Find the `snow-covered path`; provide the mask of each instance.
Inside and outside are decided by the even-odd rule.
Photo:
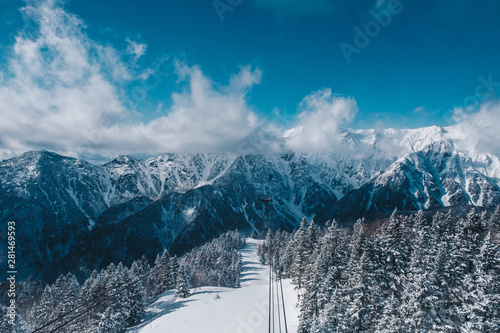
[[[268,332],[268,267],[261,264],[258,259],[257,252],[259,241],[248,238],[245,247],[241,250],[243,262],[241,281],[241,288],[202,287],[192,291],[192,295],[185,299],[177,299],[173,291],[167,292],[148,308],[146,319],[138,326],[129,330],[129,332],[152,333],[261,333]],[[288,325],[288,333],[297,332],[298,320],[297,295],[290,280],[283,280],[283,285]],[[277,319],[275,320],[275,332],[279,332]],[[281,319],[282,332],[286,332]]]

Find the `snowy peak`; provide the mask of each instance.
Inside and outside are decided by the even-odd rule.
[[[103,169],[109,174],[114,192],[123,196],[115,199],[121,201],[129,199],[134,197],[138,194],[143,195],[155,200],[171,192],[178,192],[182,193],[197,187],[210,184],[222,174],[231,164],[235,157],[231,155],[199,154],[165,154],[155,157],[142,160],[137,160],[127,156],[123,156],[103,166]]]
[[[337,206],[329,212],[332,216],[342,219],[353,219],[380,214],[388,214],[396,207],[403,211],[435,208],[462,205],[489,207],[500,204],[500,181],[496,167],[499,162],[498,157],[472,154],[445,149],[451,147],[439,142],[429,145],[423,150],[403,156],[393,163],[385,170],[377,174],[357,190],[352,191],[340,200]]]

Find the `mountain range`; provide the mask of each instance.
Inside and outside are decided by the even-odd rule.
[[[81,276],[88,275],[94,269],[119,261],[128,263],[144,255],[151,260],[166,247],[172,254],[179,254],[228,229],[259,231],[268,227],[290,229],[296,228],[303,217],[321,224],[333,218],[348,226],[359,217],[371,218],[392,212],[396,206],[402,212],[453,206],[471,206],[490,207],[500,204],[500,160],[498,156],[471,149],[457,127],[433,127],[420,129],[344,130],[340,137],[340,144],[329,152],[303,153],[291,152],[257,155],[196,153],[166,154],[144,159],[123,155],[103,165],[96,165],[77,158],[62,156],[52,152],[33,151],[0,162],[0,221],[5,227],[8,221],[16,221],[18,269],[20,278],[32,276],[51,282],[59,274],[70,270]],[[261,200],[263,195],[272,197],[270,208],[270,226],[264,219],[264,206]],[[1,246],[3,262],[7,246]]]

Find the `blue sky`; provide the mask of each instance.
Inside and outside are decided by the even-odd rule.
[[[136,133],[136,139],[170,129],[173,137],[163,137],[163,141],[184,140],[176,144],[157,146],[157,150],[232,150],[230,143],[238,140],[266,124],[290,128],[300,125],[301,113],[314,112],[311,97],[333,106],[337,101],[350,108],[342,113],[330,112],[337,127],[364,128],[411,128],[434,125],[446,126],[456,123],[457,108],[475,112],[471,108],[495,99],[500,85],[500,42],[500,2],[463,0],[453,1],[330,0],[222,0],[144,1],[128,0],[11,1],[1,0],[0,40],[4,101],[0,90],[0,107],[17,110],[29,119],[38,119],[38,123],[56,119],[56,125],[48,124],[46,131],[31,140],[16,138],[17,125],[13,120],[0,139],[4,157],[26,149],[48,148],[80,155],[106,155],[108,150],[127,151],[118,149],[124,138],[115,133],[126,130]],[[77,124],[76,118],[87,131],[71,140],[64,136],[46,139],[47,134]],[[96,92],[110,92],[97,102],[62,116],[65,105],[93,100]],[[51,99],[36,105],[37,113],[25,101],[37,96],[24,94],[37,90],[40,96],[52,95]],[[188,132],[199,133],[204,123],[211,124],[198,141],[181,135]],[[228,113],[233,122],[208,120]],[[204,122],[192,126],[186,123],[199,116]],[[127,142],[130,152],[143,149]],[[195,94],[195,86],[201,86],[202,98]],[[345,56],[346,46],[357,51]],[[75,97],[72,101],[57,98],[65,95]],[[232,133],[238,127],[242,136]],[[177,136],[174,128],[183,130]],[[209,136],[220,130],[222,134]]]

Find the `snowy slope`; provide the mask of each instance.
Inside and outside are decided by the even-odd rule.
[[[146,319],[136,327],[129,329],[128,333],[158,333],[171,332],[196,333],[200,332],[207,333],[248,333],[267,332],[268,328],[268,267],[260,264],[257,254],[257,246],[259,241],[247,238],[247,244],[242,251],[243,266],[241,280],[241,288],[234,289],[230,288],[208,287],[197,288],[190,297],[183,299],[176,298],[173,291],[166,292],[154,303],[148,308]],[[298,324],[297,294],[290,280],[283,280],[283,284],[289,333],[297,332]],[[278,322],[276,318],[275,323],[275,329],[278,333]],[[215,297],[219,295],[219,300]]]
[[[449,149],[443,142],[428,145],[425,149],[403,156],[385,170],[377,174],[358,189],[352,191],[343,197],[327,214],[343,221],[372,216],[380,213],[389,214],[396,207],[402,211],[424,210],[452,206],[468,206],[493,207],[500,204],[500,162],[497,156],[475,154]]]

